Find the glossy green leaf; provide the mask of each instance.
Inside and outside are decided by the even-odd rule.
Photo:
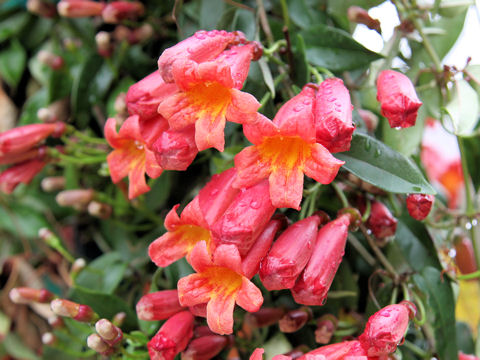
[[[30,13],[23,12],[11,15],[4,19],[1,19],[0,24],[0,43],[15,35],[19,33],[28,23],[31,17]]]
[[[22,77],[26,64],[27,59],[27,55],[25,50],[21,44],[17,40],[13,40],[8,48],[0,51],[0,75],[4,81],[6,81],[11,87],[16,88]]]
[[[369,63],[382,57],[381,55],[369,50],[352,38],[349,33],[339,29],[324,25],[320,24],[301,32],[301,34],[305,41],[306,47],[306,52],[308,60],[315,65],[324,67],[332,71],[337,71],[350,70],[367,66]]]
[[[456,81],[452,90],[452,100],[447,105],[445,109],[447,113],[446,119],[448,119],[455,134],[459,136],[468,136],[472,135],[473,129],[477,126],[479,111],[479,103],[477,94],[474,89],[470,86],[466,80],[460,80]]]
[[[122,280],[128,264],[124,261],[119,253],[114,252],[112,253],[107,253],[94,260],[80,272],[75,281],[76,285],[80,286],[103,293],[112,294]]]
[[[272,98],[275,98],[275,87],[271,72],[269,67],[265,59],[261,58],[258,62],[258,64],[260,67],[264,81],[270,92]]]
[[[204,30],[211,30],[215,29],[218,21],[221,17],[225,10],[225,2],[220,2],[216,0],[201,0],[200,3],[200,15],[199,13],[200,28]]]
[[[71,289],[69,296],[73,301],[84,304],[89,305],[94,311],[98,313],[100,317],[111,318],[120,312],[125,312],[127,315],[122,329],[128,330],[137,328],[137,320],[135,312],[133,311],[133,307],[129,306],[124,300],[117,296],[109,294],[106,294],[77,286]]]
[[[457,359],[457,352],[455,318],[455,305],[452,288],[449,280],[438,270],[432,267],[427,266],[420,274],[414,274],[413,279],[418,288],[425,294],[426,298],[425,306],[428,318],[428,322],[433,328],[436,345],[436,349],[439,359]]]
[[[420,171],[413,162],[403,155],[397,152],[374,138],[364,134],[355,133],[352,140],[350,151],[342,153],[335,154],[335,157],[346,162],[343,168],[349,171],[361,179],[386,191],[396,193],[414,193],[435,194],[436,192],[432,187],[425,179]]]
[[[325,23],[326,17],[323,13],[319,11],[309,4],[308,4],[306,0],[289,0],[288,3],[288,13],[291,20],[296,25],[303,29],[306,29],[317,24],[321,23]]]
[[[40,359],[29,347],[25,345],[21,338],[17,335],[13,333],[9,333],[2,341],[5,347],[6,352],[14,358],[16,359],[29,360],[35,360]]]
[[[305,42],[303,38],[300,34],[297,34],[296,39],[294,53],[293,53],[295,65],[293,76],[296,85],[301,87],[310,81],[310,72],[308,67],[308,63],[307,59]]]

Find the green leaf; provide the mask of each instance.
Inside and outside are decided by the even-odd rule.
[[[11,87],[16,88],[18,84],[22,77],[26,64],[27,56],[26,52],[20,43],[16,39],[11,42],[9,47],[4,50],[0,52],[0,75]]]
[[[237,9],[232,23],[232,27],[231,31],[239,30],[243,32],[247,39],[253,39],[255,35],[256,29],[256,25],[255,27],[256,22],[254,13],[250,11],[243,9]]]
[[[470,136],[478,121],[479,109],[478,96],[471,86],[464,80],[457,80],[452,90],[453,98],[447,105],[445,109],[447,113],[447,119],[450,120],[454,133],[459,136]]]
[[[289,0],[288,3],[288,14],[293,23],[303,29],[307,29],[310,27],[320,23],[325,23],[326,18],[325,14],[320,12],[313,8],[308,5],[306,0]]]
[[[114,252],[112,253],[104,254],[92,262],[79,273],[76,279],[75,283],[80,286],[103,293],[109,294],[113,293],[123,278],[127,265],[123,260],[119,253]]]
[[[16,359],[29,360],[35,360],[39,359],[37,355],[24,344],[21,338],[17,335],[13,333],[9,333],[2,341],[4,345],[6,352],[14,358]]]
[[[271,72],[269,67],[265,59],[261,58],[258,62],[258,64],[260,67],[264,81],[269,90],[271,94],[272,99],[275,98],[275,87]]]
[[[25,12],[21,12],[13,15],[9,15],[6,19],[1,19],[0,24],[0,43],[15,35],[19,33],[28,23],[31,17],[29,13]]]
[[[47,97],[48,99],[47,88],[42,88],[36,92],[27,99],[23,106],[18,125],[25,125],[34,123],[38,122],[37,112],[40,108],[48,106]]]
[[[382,122],[383,139],[386,145],[390,146],[394,150],[408,157],[415,153],[419,147],[422,139],[424,126],[425,116],[426,111],[424,107],[420,107],[417,118],[416,125],[411,127],[399,130],[391,128],[387,120]]]
[[[381,55],[369,50],[352,38],[349,33],[339,29],[324,25],[319,24],[301,32],[305,41],[307,58],[313,65],[321,66],[333,71],[337,71],[350,70],[367,66],[369,63],[382,57]]]
[[[342,153],[335,154],[335,157],[346,162],[343,168],[349,171],[361,179],[370,183],[386,191],[396,193],[413,193],[434,194],[436,193],[432,186],[427,182],[420,171],[412,161],[374,138],[364,134],[355,133],[352,140],[350,151]]]
[[[456,322],[456,332],[457,338],[456,336],[457,343],[459,350],[466,354],[474,354],[475,350],[474,342],[472,336],[472,331],[469,325],[463,322]]]
[[[124,323],[124,330],[129,331],[129,330],[138,328],[136,316],[135,312],[132,309],[126,302],[117,296],[109,294],[106,294],[77,286],[72,288],[69,295],[73,301],[83,304],[89,305],[101,317],[112,319],[118,312],[125,312],[127,316]]]
[[[308,67],[308,63],[307,59],[305,42],[303,38],[300,34],[297,34],[296,39],[294,53],[293,52],[295,65],[293,77],[296,85],[302,87],[310,81],[310,72]]]
[[[428,322],[433,328],[436,344],[436,349],[439,359],[458,359],[456,338],[455,315],[455,305],[452,288],[450,282],[442,275],[440,271],[432,267],[427,266],[421,273],[414,275],[413,279],[418,288],[425,294],[426,298],[425,308],[427,312]]]
[[[200,24],[200,28],[206,30],[211,30],[215,29],[218,21],[222,16],[225,10],[225,5],[224,1],[220,2],[216,0],[201,0],[200,5],[200,12],[199,16]]]
[[[55,101],[63,98],[69,95],[71,91],[72,87],[72,78],[69,72],[65,69],[54,70],[49,68],[48,70],[47,68],[48,74],[47,86],[48,90],[48,103],[51,103]]]

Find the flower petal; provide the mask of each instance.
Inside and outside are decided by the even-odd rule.
[[[234,122],[242,124],[254,123],[257,119],[258,116],[257,111],[260,106],[260,104],[253,95],[240,91],[236,89],[231,89],[232,99],[231,103],[227,109],[226,117],[228,121]]]
[[[203,116],[198,119],[195,124],[195,139],[198,150],[201,151],[211,147],[213,147],[222,152],[223,152],[225,142],[224,135],[224,131],[226,119],[224,114],[213,112],[207,112],[207,109],[203,114]]]
[[[128,196],[130,200],[140,195],[149,191],[150,187],[146,184],[145,175],[145,161],[137,160],[131,168],[128,174],[129,182],[129,187]]]
[[[127,151],[121,148],[113,151],[107,156],[107,162],[109,167],[110,175],[114,184],[118,183],[125,177],[129,174],[129,164],[136,159]]]
[[[269,178],[270,188],[270,195],[273,205],[278,208],[287,207],[300,210],[300,203],[302,199],[303,191],[304,174],[300,169],[294,168],[286,170],[284,169],[278,168],[270,174]]]
[[[210,298],[212,289],[208,284],[208,279],[204,275],[200,274],[192,274],[187,276],[180,279],[177,284],[178,293],[179,297],[179,301],[182,306],[194,306],[200,304],[206,303]]]
[[[251,143],[258,145],[262,143],[265,137],[275,136],[280,133],[276,125],[268,118],[261,114],[257,113],[257,117],[254,123],[243,124],[243,130],[244,134]]]
[[[207,305],[207,322],[209,327],[212,331],[221,335],[226,334],[231,334],[233,331],[233,312],[235,304],[235,298],[232,296],[224,296],[224,294],[220,294],[211,298]]]
[[[210,255],[207,249],[207,245],[205,241],[199,241],[195,246],[191,252],[190,255],[191,262],[190,263],[194,270],[199,273],[205,271],[208,267],[213,266],[213,263]]]
[[[213,256],[213,262],[216,266],[228,268],[236,272],[237,273],[242,274],[242,261],[238,250],[235,245],[219,245],[215,250]]]
[[[270,164],[262,161],[257,146],[252,146],[245,148],[234,157],[235,166],[237,169],[237,176],[233,185],[235,188],[247,188],[256,184],[269,176],[270,170]]]
[[[340,167],[344,164],[344,161],[339,160],[332,156],[330,152],[323,146],[317,143],[311,146],[311,157],[306,160],[304,170],[305,174],[318,182],[323,184],[327,184],[331,183],[336,176],[338,172]]]
[[[104,131],[104,135],[108,143],[114,148],[118,148],[122,146],[122,142],[120,140],[119,142],[119,137],[116,130],[116,119],[114,118],[108,118],[107,122],[105,124]]]
[[[151,151],[146,148],[145,151],[145,164],[146,172],[150,178],[156,178],[158,177],[162,174],[163,170],[161,166],[158,163],[155,156],[154,152]]]
[[[161,101],[158,107],[158,111],[161,115],[167,119],[170,126],[172,130],[181,130],[195,122],[197,118],[196,109],[191,107],[186,93],[180,92],[181,93],[176,93],[168,97]]]
[[[242,286],[240,290],[237,295],[236,302],[238,305],[247,311],[254,312],[258,311],[263,303],[263,297],[261,292],[259,288],[255,286],[252,282],[245,277],[242,277]]]

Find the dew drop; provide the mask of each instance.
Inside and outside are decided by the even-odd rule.
[[[477,219],[473,219],[471,222],[472,226],[477,226],[478,224],[478,220]]]
[[[367,229],[366,233],[367,231],[367,234],[371,235],[372,233],[373,232],[369,229]]]
[[[296,112],[301,112],[303,110],[303,106],[297,106],[293,108],[293,111]]]
[[[402,127],[398,126],[394,128],[396,131],[397,129],[397,131],[402,129]]]
[[[472,228],[472,224],[469,222],[468,221],[465,225],[465,229],[468,230],[470,230]]]
[[[134,143],[137,149],[142,150],[144,148],[143,143],[139,142],[140,141],[135,141]]]
[[[376,149],[374,155],[375,159],[376,158],[380,157],[381,153],[381,150],[380,149]]]
[[[367,139],[365,143],[365,150],[369,151],[371,147],[371,144],[370,139]]]
[[[250,204],[250,207],[253,209],[258,209],[260,207],[260,203],[254,200],[254,202],[253,200]]]
[[[218,194],[219,190],[217,189],[213,189],[210,193],[211,196],[216,196]]]
[[[419,192],[423,189],[419,188],[421,187],[415,186],[413,188],[414,191]]]

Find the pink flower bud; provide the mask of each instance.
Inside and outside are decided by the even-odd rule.
[[[112,323],[116,326],[120,327],[124,322],[127,316],[125,312],[120,312],[116,314],[115,315],[112,320]]]
[[[29,160],[37,159],[40,160],[44,158],[46,154],[47,148],[46,146],[40,146],[42,147],[35,148],[24,152],[11,154],[5,154],[4,156],[0,156],[0,165],[15,164],[25,162]]]
[[[330,342],[333,335],[337,327],[338,320],[332,315],[326,315],[323,316],[317,320],[317,328],[315,331],[315,341],[320,344],[327,344]]]
[[[53,329],[57,329],[62,328],[66,325],[65,324],[62,318],[58,316],[54,315],[52,316],[50,316],[47,320],[49,324]]]
[[[54,70],[57,70],[63,67],[64,63],[64,61],[62,57],[50,52],[45,50],[40,50],[37,56],[37,57],[40,63],[41,63],[49,67]]]
[[[464,353],[460,351],[458,354],[458,360],[480,360],[480,358],[479,358],[474,355],[470,355],[464,354]]]
[[[298,279],[295,285],[292,289],[292,294],[296,302],[300,304],[311,305],[323,305],[332,282],[340,264],[344,253],[350,220],[350,214],[344,214],[327,224],[319,230],[311,257],[305,269]]]
[[[274,243],[267,256],[262,260],[259,274],[262,282],[268,290],[275,290],[292,288],[298,276],[302,271],[309,260],[312,253],[316,238],[320,219],[319,215],[313,215],[294,224],[287,228]]]
[[[103,203],[96,201],[91,201],[88,205],[87,209],[89,214],[98,218],[103,219],[109,219],[112,212],[112,208],[109,204]]]
[[[324,146],[332,153],[338,152],[349,151],[352,137],[355,126],[352,120],[352,114],[353,106],[352,106],[348,89],[344,85],[342,80],[337,78],[330,78],[323,81],[319,86],[315,98],[314,112],[316,132],[316,141]]]
[[[397,223],[397,219],[393,217],[393,216],[387,207],[383,203],[375,201],[372,201],[371,206],[371,213],[367,221],[366,225],[372,232],[374,236],[380,239],[388,238],[394,236],[396,231]]]
[[[218,354],[227,346],[228,342],[228,337],[224,336],[216,335],[209,335],[196,338],[190,342],[187,348],[181,355],[181,360],[210,360]]]
[[[430,212],[433,205],[435,199],[434,195],[420,194],[409,194],[406,200],[407,209],[411,217],[415,219],[420,221],[426,218]]]
[[[301,329],[306,323],[312,319],[313,315],[312,310],[308,307],[301,307],[300,309],[288,311],[279,321],[279,325],[280,331],[286,333],[290,333],[295,332]]]
[[[76,303],[65,299],[56,299],[50,302],[52,311],[56,314],[60,316],[69,317],[80,322],[92,322],[98,319],[98,315],[94,312],[92,308],[87,305],[81,304]]]
[[[95,41],[97,49],[98,54],[103,57],[105,58],[109,58],[112,54],[114,50],[114,48],[111,39],[110,33],[109,33],[105,31],[99,31],[95,36]]]
[[[45,177],[41,182],[41,187],[43,191],[48,192],[52,192],[60,190],[63,190],[65,187],[66,181],[65,177],[61,176],[56,176],[58,177]]]
[[[349,21],[365,25],[370,29],[375,30],[378,32],[381,32],[380,21],[372,18],[368,13],[368,11],[358,6],[350,6],[347,11],[347,14]]]
[[[34,124],[17,127],[7,131],[0,133],[0,156],[3,156],[7,154],[17,154],[28,150],[36,145],[50,136],[59,137],[66,131],[66,124],[58,121],[57,123],[45,124]]]
[[[311,351],[297,359],[300,360],[320,360],[321,358],[310,357],[312,356],[324,356],[324,359],[340,359],[344,360],[349,356],[365,356],[367,355],[362,343],[359,341],[355,340],[353,341],[345,341],[321,347]]]
[[[9,292],[9,296],[12,302],[19,304],[28,304],[33,302],[44,303],[48,303],[54,299],[55,295],[49,291],[45,289],[35,289],[27,287],[17,287],[19,288],[14,288]]]
[[[391,70],[383,70],[380,74],[377,80],[377,99],[381,105],[381,112],[389,121],[390,127],[395,128],[399,127],[404,128],[415,125],[418,110],[422,104],[416,94],[414,86],[408,77],[401,73]]]
[[[99,2],[86,0],[61,0],[57,5],[57,9],[59,14],[64,17],[75,18],[95,16],[100,16],[105,5],[103,2]]]
[[[459,269],[462,274],[468,274],[477,271],[477,266],[474,249],[472,243],[470,239],[464,235],[458,235],[454,240],[456,254],[455,257],[455,262]]]
[[[245,313],[245,322],[252,328],[257,328],[266,327],[277,323],[285,314],[285,308],[261,308],[259,311],[251,313]]]
[[[372,357],[377,356],[387,355],[394,352],[404,336],[409,324],[409,319],[415,315],[416,309],[414,305],[408,301],[402,301],[401,303],[387,306],[377,312],[370,317],[363,333],[359,338],[359,340],[367,351],[367,355]]]
[[[173,360],[177,354],[184,350],[189,342],[193,335],[193,330],[194,316],[188,311],[182,311],[171,317],[165,322],[155,336],[149,341],[147,345],[151,360]]]
[[[152,321],[155,320],[164,320],[185,309],[180,304],[178,298],[178,290],[163,290],[144,295],[139,301],[136,306],[137,317],[142,320]]]
[[[6,194],[11,194],[20,183],[29,184],[36,175],[41,172],[43,168],[47,163],[46,161],[39,159],[32,159],[12,166],[0,173],[0,191]]]
[[[113,346],[122,340],[123,336],[122,330],[120,329],[107,319],[101,319],[95,323],[95,327],[96,331],[100,336],[108,345]]]
[[[94,333],[94,334],[89,335],[87,339],[87,346],[98,353],[107,356],[111,354],[114,351],[113,348],[108,345],[98,334]]]
[[[144,14],[145,10],[144,6],[141,2],[129,1],[114,1],[107,4],[102,12],[102,17],[105,23],[116,24],[126,19],[133,20]]]
[[[54,4],[47,1],[41,0],[28,0],[26,5],[28,11],[37,15],[44,17],[51,18],[55,16],[57,12]]]
[[[364,122],[366,127],[368,131],[373,132],[374,132],[378,125],[378,116],[372,112],[368,110],[362,109],[358,109],[357,111]]]
[[[68,206],[73,207],[78,210],[82,210],[86,209],[88,204],[92,201],[95,193],[93,189],[77,189],[73,190],[66,190],[61,192],[57,194],[56,199],[57,203],[61,206]]]

